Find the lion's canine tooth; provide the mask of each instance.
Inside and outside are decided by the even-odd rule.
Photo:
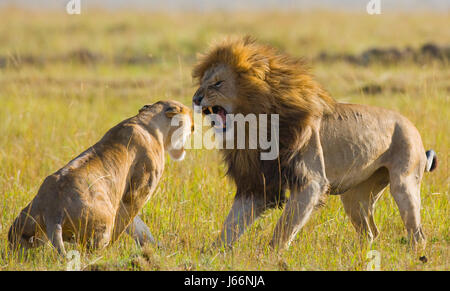
[[[208,109],[210,112],[211,115],[213,112],[211,105],[210,107],[209,105]]]

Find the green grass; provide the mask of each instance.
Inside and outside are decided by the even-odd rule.
[[[358,53],[372,46],[418,47],[427,42],[450,45],[448,15],[442,14],[380,15],[321,12],[288,14],[274,13],[266,14],[230,15],[221,13],[203,14],[155,14],[91,11],[78,16],[70,16],[63,13],[28,12],[10,9],[0,11],[0,56],[7,56],[13,60],[0,70],[0,270],[58,270],[66,268],[66,264],[48,246],[32,250],[25,256],[10,252],[7,247],[7,230],[21,209],[33,198],[44,178],[55,171],[99,139],[110,128],[120,121],[135,114],[142,105],[165,99],[177,99],[189,106],[195,89],[190,74],[196,53],[203,51],[211,40],[228,35],[247,33],[294,55],[312,59],[322,51],[333,53]],[[371,249],[381,252],[381,270],[449,270],[450,216],[448,171],[450,71],[447,63],[440,63],[357,66],[344,62],[324,63],[314,60],[313,73],[329,92],[340,101],[375,105],[397,110],[410,119],[420,130],[425,147],[436,149],[440,163],[436,172],[425,174],[422,186],[422,217],[428,245],[424,251],[411,251],[405,241],[406,233],[395,204],[387,189],[377,206],[375,216],[381,235],[371,246],[361,244],[341,205],[339,197],[329,197],[327,205],[315,213],[288,250],[276,253],[267,247],[281,210],[268,211],[244,234],[232,250],[224,252],[217,249],[207,251],[219,232],[233,199],[235,187],[225,176],[225,169],[217,151],[190,150],[184,162],[178,163],[168,160],[163,178],[154,196],[142,211],[142,217],[164,247],[138,249],[129,237],[124,236],[115,244],[103,250],[82,254],[82,266],[86,269],[117,270],[366,270],[366,252]],[[98,64],[84,64],[65,57],[76,49],[86,49],[104,57]],[[115,64],[115,56],[151,55],[154,61],[148,64]],[[361,87],[377,83],[383,91],[375,95],[365,94]],[[43,56],[46,60],[41,64],[22,63],[26,55]],[[429,259],[425,264],[418,260],[423,254]],[[66,245],[69,250],[78,246]]]

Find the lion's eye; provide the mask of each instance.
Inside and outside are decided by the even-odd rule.
[[[215,83],[214,86],[216,88],[220,88],[223,83],[223,81],[219,81]]]

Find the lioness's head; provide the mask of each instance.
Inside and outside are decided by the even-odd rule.
[[[160,101],[151,105],[146,105],[140,109],[139,114],[144,118],[147,116],[151,116],[150,122],[152,126],[156,126],[163,136],[164,148],[174,160],[182,160],[185,156],[185,152],[184,145],[192,132],[194,131],[194,127],[191,109],[177,101]]]

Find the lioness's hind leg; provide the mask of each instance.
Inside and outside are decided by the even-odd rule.
[[[47,236],[49,240],[58,252],[59,254],[64,256],[66,254],[62,236],[62,227],[61,223],[56,223],[51,222],[46,225],[47,230]]]
[[[381,168],[374,173],[370,178],[341,195],[341,200],[345,210],[355,228],[359,233],[367,236],[369,240],[373,240],[378,236],[379,232],[376,226],[373,215],[374,213],[374,206],[388,184],[389,175],[386,168]]]

